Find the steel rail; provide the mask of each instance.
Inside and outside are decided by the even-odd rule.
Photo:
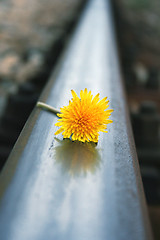
[[[74,89],[77,93],[82,89],[87,88],[95,94],[99,92],[101,97],[107,96],[110,101],[110,107],[114,109],[112,116],[114,122],[108,126],[109,133],[101,134],[98,145],[77,143],[62,139],[62,137],[55,138],[54,133],[57,129],[54,125],[57,120],[55,115],[37,108],[34,109],[19,138],[0,176],[0,240],[107,240],[145,240],[152,239],[152,236],[136,153],[128,116],[126,101],[124,93],[116,47],[113,24],[109,0],[92,0],[88,2],[76,29],[57,67],[43,93],[40,100],[57,108],[66,105],[71,97],[70,90]]]

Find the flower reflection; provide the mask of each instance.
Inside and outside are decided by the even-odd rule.
[[[85,175],[89,172],[94,173],[100,165],[100,155],[97,148],[96,149],[96,144],[92,142],[87,142],[83,143],[78,141],[74,141],[74,142],[69,139],[60,140],[56,138],[54,139],[60,144],[54,148],[54,156],[56,163],[61,165],[63,172],[65,172],[69,173],[73,176],[80,175]]]

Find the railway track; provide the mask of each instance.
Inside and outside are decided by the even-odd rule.
[[[74,142],[67,139],[63,141],[62,136],[55,138],[54,133],[57,129],[54,124],[58,121],[56,116],[48,112],[35,107],[20,136],[0,176],[0,226],[1,240],[42,240],[46,239],[95,240],[123,240],[152,239],[152,236],[138,163],[128,115],[127,106],[117,52],[111,8],[109,0],[90,0],[87,4],[77,27],[39,100],[58,108],[66,105],[71,97],[70,90],[74,89],[77,93],[86,88],[90,90],[95,94],[99,92],[101,97],[107,96],[110,101],[110,107],[114,109],[112,116],[113,124],[108,127],[108,134],[101,134],[97,145]]]

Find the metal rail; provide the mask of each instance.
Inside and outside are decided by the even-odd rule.
[[[1,198],[0,211],[0,240],[7,240],[88,240],[146,240],[152,238],[140,174],[126,106],[126,102],[123,90],[120,73],[110,8],[109,1],[105,0],[91,0],[87,5],[75,32],[56,70],[53,74],[40,100],[57,108],[67,104],[71,97],[70,90],[73,89],[78,92],[86,87],[94,93],[100,92],[101,97],[108,96],[111,106],[114,110],[112,117],[114,123],[108,127],[110,133],[101,135],[98,145],[75,143],[68,140],[63,141],[61,137],[55,138],[53,133],[57,130],[54,124],[58,119],[54,115],[36,108],[31,115],[18,140],[1,174],[0,193]]]

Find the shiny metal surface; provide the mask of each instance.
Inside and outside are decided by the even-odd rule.
[[[70,90],[73,89],[78,92],[86,87],[95,94],[99,92],[101,97],[109,96],[110,106],[114,111],[111,118],[115,121],[108,126],[109,134],[101,134],[98,145],[73,142],[69,140],[62,140],[62,136],[55,138],[54,133],[57,128],[53,125],[57,120],[56,116],[48,112],[35,109],[27,123],[1,175],[0,192],[1,197],[0,212],[0,240],[7,240],[124,240],[137,240],[152,239],[150,228],[136,154],[131,132],[121,80],[111,16],[109,2],[104,0],[91,0],[88,4],[67,49],[64,54],[57,70],[53,75],[40,100],[57,108],[67,104],[71,96]]]

